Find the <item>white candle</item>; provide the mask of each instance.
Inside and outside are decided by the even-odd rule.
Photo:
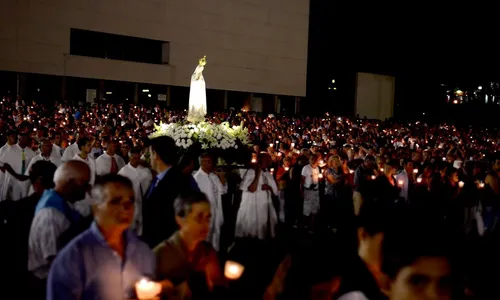
[[[275,173],[274,172],[274,168],[271,168],[270,171],[271,174]]]
[[[418,169],[413,169],[413,173],[416,174],[418,174]]]
[[[251,163],[255,163],[258,161],[254,158],[252,158]]]
[[[318,175],[319,179],[322,179],[323,178],[323,174],[321,173]]]
[[[371,177],[372,180],[375,180],[376,178],[375,174],[374,176],[373,174]]]
[[[422,178],[420,177],[418,178],[417,179],[417,183],[421,183],[422,182]]]
[[[296,143],[291,143],[291,148],[294,148],[295,144]]]
[[[464,186],[464,182],[463,181],[459,181],[458,186],[459,188],[463,188]]]
[[[384,168],[380,168],[380,172],[384,172]]]
[[[236,262],[228,260],[225,264],[224,274],[226,278],[230,279],[231,280],[235,280],[240,278],[244,270],[244,266]]]
[[[144,278],[137,282],[135,286],[137,298],[140,300],[150,300],[154,299],[160,294],[161,290],[161,284],[149,280],[145,278]]]

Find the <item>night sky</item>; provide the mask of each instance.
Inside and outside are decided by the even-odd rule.
[[[367,7],[363,2],[352,5],[341,4],[337,1],[321,0],[311,0],[308,69],[308,100],[321,101],[321,107],[345,115],[353,114],[356,72],[368,72],[396,76],[396,114],[404,115],[423,106],[435,106],[442,98],[442,84],[451,87],[459,85],[479,85],[499,77],[500,58],[500,23],[496,23],[497,17],[489,16],[485,7],[479,8],[477,12],[471,7],[448,7],[436,8],[434,4],[424,7],[424,3],[417,3],[423,7],[417,8],[409,2],[407,7]],[[304,108],[309,112],[315,112],[317,105]],[[334,86],[331,79],[335,79],[335,91],[327,88]]]

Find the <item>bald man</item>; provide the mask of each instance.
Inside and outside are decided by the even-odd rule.
[[[61,239],[70,228],[79,224],[82,218],[80,214],[73,209],[71,204],[84,198],[89,188],[90,174],[90,169],[85,162],[71,160],[58,167],[54,175],[54,181],[55,185],[54,189],[46,190],[43,194],[38,203],[35,210],[35,214],[30,231],[29,240],[28,269],[40,282],[40,287],[44,286],[50,267],[52,261],[62,246]]]

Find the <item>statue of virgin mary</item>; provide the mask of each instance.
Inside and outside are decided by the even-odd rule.
[[[206,64],[206,56],[202,57],[204,58],[199,59],[199,63],[191,77],[191,81],[189,99],[189,107],[187,120],[190,122],[195,124],[204,121],[207,110],[206,90],[205,81],[202,73]]]

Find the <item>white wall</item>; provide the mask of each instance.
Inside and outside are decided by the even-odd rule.
[[[305,96],[307,57],[309,0],[0,0],[0,70],[37,73],[186,86],[200,56],[207,55],[208,62],[205,75],[209,88],[288,95]],[[166,41],[170,42],[170,65],[156,65],[72,56],[68,55],[70,47],[70,28],[76,28]]]
[[[367,73],[357,73],[356,104],[356,113],[362,118],[366,116],[369,119],[378,119],[382,120],[393,117],[394,107],[395,77]]]

